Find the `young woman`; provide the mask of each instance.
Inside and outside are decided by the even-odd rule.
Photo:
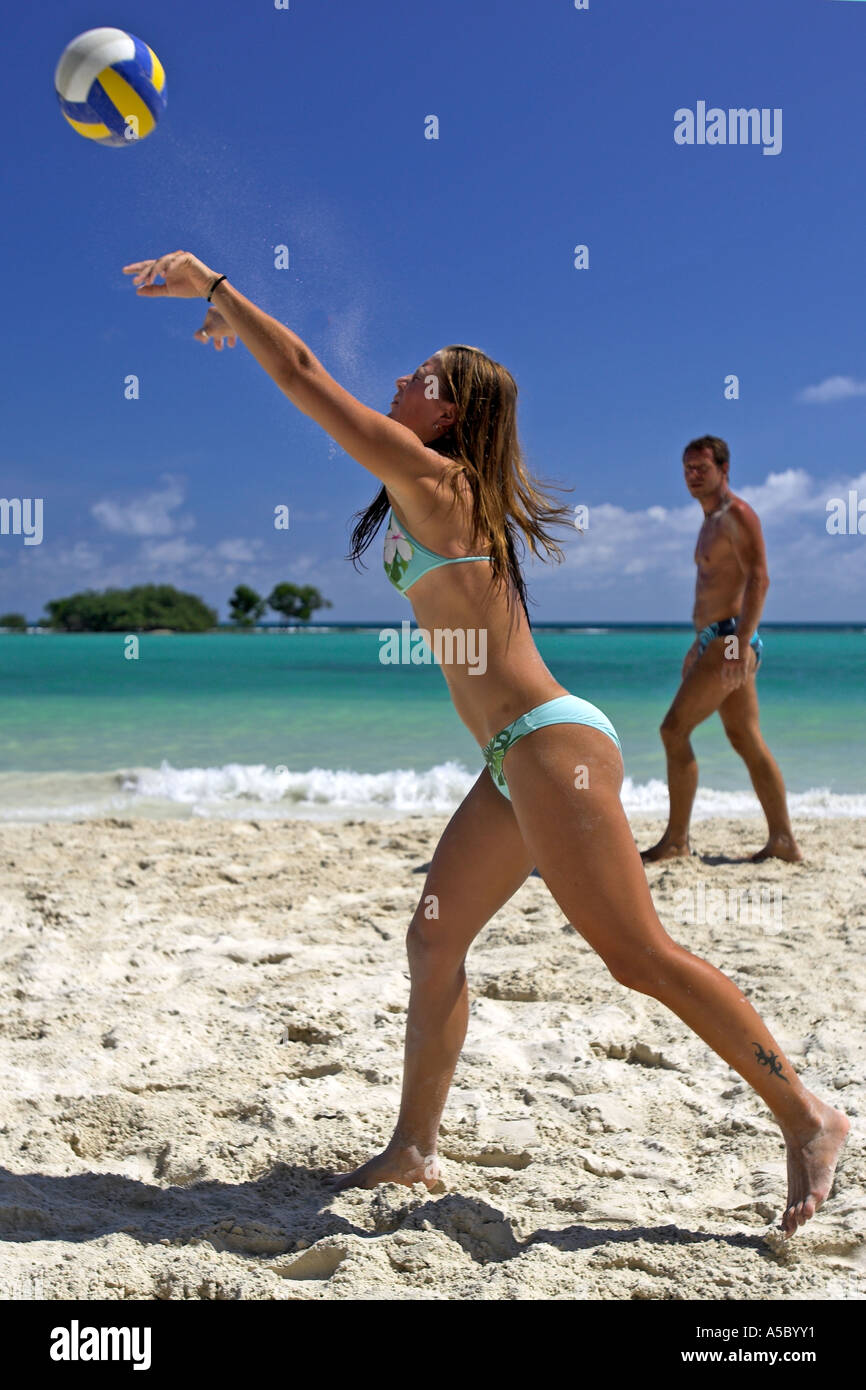
[[[484,674],[456,660],[442,665],[455,708],[483,751],[486,765],[440,839],[407,938],[411,976],[402,1103],[393,1137],[384,1151],[337,1181],[337,1187],[371,1187],[380,1182],[436,1183],[438,1127],[467,1026],[466,954],[474,938],[536,866],[562,911],[622,984],[656,998],[670,1008],[755,1089],[775,1116],[787,1146],[788,1192],[780,1229],[791,1236],[826,1200],[849,1125],[846,1116],[808,1092],[751,1005],[726,976],[670,939],[659,920],[619,795],[623,773],[618,737],[603,712],[566,691],[545,667],[531,635],[514,543],[522,537],[534,553],[563,554],[544,528],[567,514],[534,486],[522,462],[516,424],[517,387],[508,370],[473,347],[449,346],[435,353],[412,374],[399,377],[388,417],[363,405],[336,382],[301,340],[188,252],[126,265],[140,296],[205,297],[214,303],[196,337],[220,349],[240,339],[293,404],[313,419],[383,486],[353,532],[353,559],[362,553],[390,510],[385,556],[387,577],[412,603],[419,626],[430,632],[482,633],[487,646]],[[438,917],[424,915],[432,894],[438,902]]]

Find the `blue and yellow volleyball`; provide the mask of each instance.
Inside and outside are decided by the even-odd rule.
[[[55,86],[63,115],[78,134],[97,144],[122,148],[135,143],[152,132],[165,108],[165,73],[157,56],[147,44],[133,35],[117,28],[103,27],[86,31],[74,39],[63,52],[55,72]]]

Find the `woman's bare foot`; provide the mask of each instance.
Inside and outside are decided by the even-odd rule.
[[[439,1166],[436,1154],[423,1155],[419,1149],[413,1146],[398,1149],[390,1147],[355,1170],[335,1177],[331,1184],[338,1192],[353,1187],[370,1188],[383,1183],[397,1183],[409,1186],[421,1182],[430,1190],[439,1182]]]
[[[783,1131],[787,1148],[788,1184],[787,1206],[780,1221],[780,1228],[789,1237],[818,1210],[831,1190],[836,1164],[850,1128],[850,1122],[843,1113],[820,1101],[820,1118],[811,1133],[788,1134]]]
[[[657,844],[649,849],[641,852],[641,858],[644,863],[654,862],[681,857],[690,857],[691,853],[688,841],[673,841],[664,836]]]
[[[792,835],[784,834],[770,835],[765,847],[751,856],[751,862],[761,862],[770,858],[778,858],[788,862],[799,862],[803,861],[803,855]]]

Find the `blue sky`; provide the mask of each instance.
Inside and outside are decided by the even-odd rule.
[[[382,576],[378,546],[361,578],[344,559],[351,515],[373,495],[370,477],[283,397],[242,347],[219,355],[192,340],[204,312],[196,301],[139,301],[119,269],[128,260],[188,248],[299,333],[348,390],[387,412],[395,378],[450,340],[474,343],[511,367],[521,388],[520,429],[530,465],[591,509],[586,536],[568,536],[565,565],[529,567],[537,620],[689,620],[699,508],[684,491],[679,457],[687,439],[711,431],[731,442],[733,487],[759,506],[772,566],[767,619],[863,620],[866,536],[828,536],[826,502],[853,489],[866,501],[866,340],[862,323],[866,5],[837,0],[592,0],[584,12],[568,0],[437,0],[435,7],[387,0],[292,0],[286,12],[263,0],[97,5],[66,1],[19,7],[5,20],[7,107],[16,121],[4,152],[4,436],[0,451],[0,497],[44,498],[43,544],[0,534],[0,608],[38,617],[46,600],[79,588],[167,581],[200,594],[221,611],[238,581],[267,592],[280,579],[315,584],[334,602],[331,618],[393,620],[409,613]],[[76,33],[103,23],[127,29],[151,44],[166,67],[168,110],[154,135],[127,150],[97,149],[65,125],[52,90],[56,59]],[[782,152],[767,157],[760,146],[676,145],[674,112],[698,105],[782,109]],[[273,508],[290,506],[289,532],[273,531]],[[124,400],[126,374],[140,377],[140,400]],[[589,270],[573,268],[575,245],[589,245]],[[726,375],[739,376],[740,399],[724,399]],[[289,246],[290,269],[274,268],[276,245]],[[423,138],[428,114],[440,118],[439,140]]]

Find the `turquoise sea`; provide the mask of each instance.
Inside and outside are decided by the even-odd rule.
[[[10,820],[106,815],[311,816],[447,811],[457,804],[481,768],[480,751],[451,708],[443,677],[435,665],[384,665],[379,661],[380,628],[141,636],[138,660],[126,660],[124,635],[0,635],[0,818]],[[764,732],[785,775],[795,815],[858,815],[866,813],[866,628],[802,629],[764,627],[765,657],[758,679]],[[667,807],[659,724],[676,689],[690,629],[645,628],[535,629],[542,656],[563,686],[604,708],[621,734],[627,777],[622,797],[627,809],[661,813]],[[744,767],[728,745],[716,716],[693,737],[702,773],[697,815],[758,813]]]

